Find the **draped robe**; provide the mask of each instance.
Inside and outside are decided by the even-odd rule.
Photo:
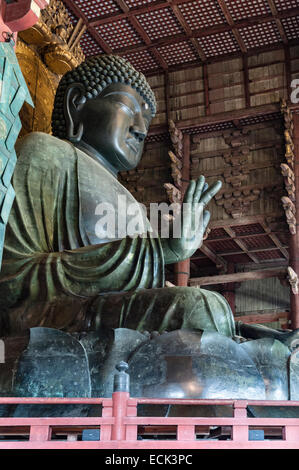
[[[146,235],[140,233],[135,239],[128,236],[114,240],[100,239],[94,229],[99,218],[96,208],[99,203],[108,202],[117,208],[117,195],[124,196],[129,204],[137,201],[102,164],[68,142],[43,133],[32,133],[20,141],[16,148],[18,159],[13,178],[13,184],[16,195],[7,225],[2,268],[0,275],[0,302],[1,311],[0,334],[9,334],[36,326],[52,327],[71,332],[82,331],[104,327],[112,328],[121,327],[152,331],[174,330],[179,328],[212,329],[228,336],[235,336],[235,326],[231,310],[225,299],[216,292],[190,287],[164,288],[164,257],[160,239],[152,236],[149,220],[144,220]]]

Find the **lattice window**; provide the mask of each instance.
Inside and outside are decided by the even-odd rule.
[[[92,19],[96,17],[103,16],[113,13],[121,13],[120,9],[114,1],[115,0],[74,0],[74,4],[76,4],[87,18],[88,19]]]
[[[248,117],[249,118],[243,118],[240,120],[240,124],[243,126],[250,125],[263,122],[272,120],[276,120],[280,119],[281,121],[281,113],[273,113],[265,115]]]
[[[232,227],[232,229],[235,233],[237,236],[244,235],[250,235],[255,234],[264,233],[264,230],[260,224],[251,224],[249,225],[244,225],[236,226]]]
[[[290,40],[294,39],[298,39],[299,35],[299,16],[295,16],[297,17],[292,17],[284,19],[282,19],[282,23],[286,34],[288,39]]]
[[[162,37],[183,33],[183,31],[175,16],[172,11],[168,8],[161,9],[145,13],[135,16],[139,21],[150,38],[152,40],[158,39]]]
[[[246,245],[247,249],[251,250],[263,248],[276,248],[275,244],[273,242],[267,235],[262,235],[264,236],[254,237],[242,238],[242,242]]]
[[[279,11],[286,10],[299,7],[299,0],[275,0],[275,2],[276,6]]]
[[[157,0],[126,0],[126,3],[129,8],[134,8],[142,6],[147,5]]]
[[[137,70],[142,71],[146,71],[156,69],[160,68],[159,67],[155,60],[153,58],[151,54],[147,50],[143,50],[145,51],[134,52],[123,55],[122,57],[129,61]]]
[[[271,11],[267,0],[226,0],[225,2],[234,21],[237,21],[245,18],[257,16],[271,15]]]
[[[224,130],[229,129],[234,127],[234,125],[232,122],[228,121],[228,122],[219,123],[201,126],[200,127],[196,127],[186,131],[188,134],[192,135],[210,132],[215,132]]]
[[[127,19],[121,19],[121,20],[103,24],[96,26],[96,29],[104,41],[113,49],[117,49],[141,43],[142,42],[139,36]]]
[[[80,41],[80,45],[86,57],[101,54],[104,52],[96,41],[90,34],[89,32],[85,32],[82,37]]]
[[[231,31],[224,32],[198,38],[198,41],[203,49],[207,57],[215,56],[232,53],[240,50],[240,49],[236,40]]]
[[[227,232],[222,228],[215,228],[217,229],[212,229],[208,237],[209,240],[213,240],[219,238],[229,238],[229,236]]]
[[[275,23],[273,21],[268,23],[258,24],[245,27],[238,29],[245,44],[248,49],[255,48],[281,42],[281,38],[279,32]]]
[[[168,142],[169,140],[169,133],[157,134],[148,135],[146,138],[146,143],[149,142]]]
[[[253,261],[245,254],[240,254],[236,255],[224,256],[224,258],[227,262],[231,262],[237,264],[247,264]]]
[[[210,248],[218,253],[221,252],[228,252],[240,251],[240,250],[239,246],[231,239],[226,240],[216,241],[211,241],[207,243],[206,243]]]
[[[254,254],[260,261],[267,260],[271,260],[284,258],[284,257],[280,251],[281,250],[270,250],[272,251],[257,252]]]
[[[197,29],[211,27],[217,24],[227,23],[226,22],[225,18],[216,0],[202,0],[200,1],[194,1],[177,5],[179,9],[183,15],[187,23],[191,29]]]
[[[197,60],[197,55],[194,50],[192,45],[190,45],[188,41],[185,41],[174,44],[171,44],[159,47],[156,48],[161,54],[164,59],[168,65],[174,65],[184,63],[186,63]]]

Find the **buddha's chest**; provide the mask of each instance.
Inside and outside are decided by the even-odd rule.
[[[146,233],[150,229],[150,225],[147,219],[145,209],[135,199],[129,192],[112,174],[99,164],[80,152],[78,156],[78,184],[80,211],[80,225],[82,229],[87,237],[90,244],[96,244],[123,238],[127,236],[132,237]]]

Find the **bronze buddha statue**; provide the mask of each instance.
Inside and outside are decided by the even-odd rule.
[[[164,264],[172,263],[188,258],[202,242],[202,231],[198,231],[194,241],[187,248],[186,237],[194,216],[194,210],[182,223],[182,237],[170,239],[153,238],[150,234],[111,240],[100,239],[95,232],[98,217],[96,207],[101,203],[109,203],[116,207],[118,195],[122,195],[130,202],[136,202],[132,196],[117,180],[117,171],[136,168],[142,155],[145,137],[156,107],[154,95],[144,77],[120,57],[100,56],[88,60],[63,77],[58,87],[53,114],[53,136],[41,133],[33,133],[25,137],[17,147],[18,161],[14,176],[15,202],[8,222],[0,284],[2,311],[7,313],[2,317],[2,335],[41,325],[69,331],[85,331],[103,326],[153,331],[174,330],[180,328],[212,329],[233,337],[235,330],[231,312],[226,300],[216,293],[195,288],[164,288]],[[220,188],[220,181],[207,189],[202,176],[197,182],[191,181],[184,201],[204,207]],[[204,229],[209,221],[209,213],[205,211],[203,217]]]
[[[189,258],[201,244],[210,216],[205,207],[221,187],[221,181],[208,187],[203,177],[191,182],[186,192],[184,202],[189,204],[190,211],[181,213],[182,236],[178,238],[161,238],[153,235],[150,224],[145,215],[143,228],[132,237],[101,238],[96,230],[99,204],[109,203],[116,209],[120,194],[129,203],[136,203],[135,199],[117,180],[117,172],[135,168],[140,161],[148,128],[156,110],[155,97],[145,78],[121,57],[103,55],[90,58],[61,79],[56,95],[52,121],[53,136],[42,133],[32,133],[21,140],[17,146],[18,160],[13,180],[16,197],[7,226],[2,269],[0,276],[1,317],[0,328],[1,336],[15,335],[27,329],[39,327],[55,329],[69,334],[106,331],[120,328],[142,332],[186,330],[199,331],[226,337],[231,341],[240,336],[255,338],[270,338],[286,344],[284,353],[297,337],[297,332],[282,332],[261,327],[247,326],[239,323],[237,332],[232,312],[226,300],[217,292],[191,287],[164,287],[164,265]],[[189,239],[197,210],[202,211],[202,224],[200,229]]]

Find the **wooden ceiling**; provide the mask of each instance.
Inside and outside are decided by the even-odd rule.
[[[235,56],[252,53],[298,42],[299,32],[299,0],[63,0],[74,24],[81,18],[87,28],[81,40],[81,45],[86,56],[104,53],[119,54],[126,58],[138,69],[147,74],[187,67],[196,64],[221,60],[226,56]]]

